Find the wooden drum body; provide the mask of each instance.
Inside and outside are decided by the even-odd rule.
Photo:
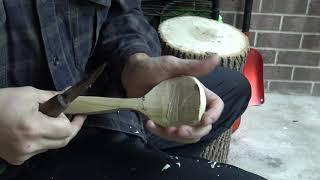
[[[169,19],[161,23],[159,27],[159,34],[162,45],[163,55],[171,55],[185,59],[198,59],[200,60],[206,58],[212,54],[216,53],[220,58],[222,66],[241,71],[245,63],[245,58],[249,51],[249,42],[247,37],[241,31],[230,25],[206,18],[195,16],[181,16]]]
[[[221,65],[228,68],[241,72],[244,66],[247,55],[249,51],[249,42],[247,36],[233,26],[202,17],[194,16],[179,16],[163,21],[159,27],[159,34],[162,45],[163,55],[172,55],[184,59],[197,59],[201,60],[206,58],[215,53],[220,57]],[[229,151],[231,133],[231,129],[229,129],[218,138],[208,145],[204,152],[199,155],[202,157],[211,160],[226,163]]]

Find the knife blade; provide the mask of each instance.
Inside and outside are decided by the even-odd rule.
[[[103,71],[105,69],[106,63],[104,63],[104,64],[95,70],[91,73],[87,74],[83,79],[64,92],[53,97],[44,103],[39,104],[39,111],[51,117],[58,117],[69,105],[72,101],[78,97],[81,93],[87,89],[93,84]]]

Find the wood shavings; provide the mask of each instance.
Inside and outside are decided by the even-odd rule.
[[[215,168],[215,166],[217,162],[213,162],[215,163],[211,164],[211,168]]]
[[[171,167],[169,164],[166,164],[162,169],[161,171],[164,171]]]
[[[179,167],[180,168],[181,167],[181,163],[179,162],[177,163],[176,163]]]

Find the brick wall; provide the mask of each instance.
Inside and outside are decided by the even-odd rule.
[[[250,41],[251,45],[259,50],[263,56],[265,65],[264,73],[265,79],[265,88],[267,91],[294,94],[300,94],[320,96],[320,0],[254,0],[253,9],[253,13],[251,21],[251,30]],[[231,24],[241,29],[243,13],[244,0],[220,0],[220,7],[224,22]]]

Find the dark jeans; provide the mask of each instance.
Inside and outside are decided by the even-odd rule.
[[[199,158],[199,154],[203,151],[206,146],[230,127],[237,118],[243,113],[247,106],[250,96],[250,87],[246,79],[239,73],[223,68],[218,68],[207,76],[200,79],[203,84],[221,97],[226,105],[220,118],[214,125],[210,134],[202,138],[199,143],[188,145],[181,145],[161,139],[149,134],[147,143],[137,136],[115,131],[96,128],[83,128],[75,139],[66,147],[62,149],[50,151],[36,156],[22,166],[17,167],[11,166],[0,179],[10,179],[9,176],[17,176],[12,179],[35,180],[53,179],[58,180],[82,179],[91,180],[109,179],[116,180],[184,180],[194,179],[209,180],[220,179],[227,180],[238,179],[242,180],[264,179],[264,178],[229,165],[210,161]]]

